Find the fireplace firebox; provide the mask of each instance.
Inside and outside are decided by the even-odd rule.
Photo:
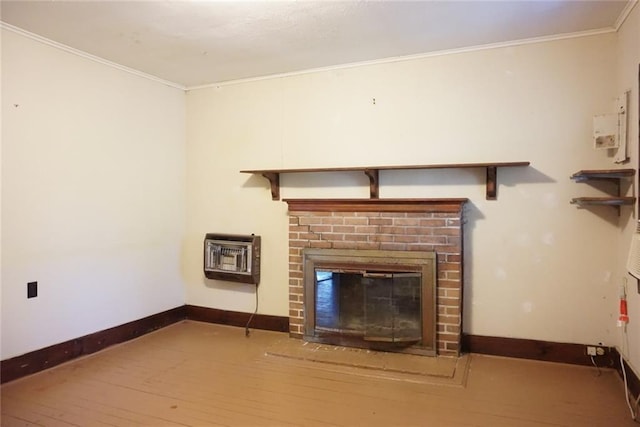
[[[393,351],[401,351],[425,354],[436,354],[436,322],[435,309],[436,257],[434,252],[363,250],[310,249],[303,250],[303,260],[306,314],[304,328],[304,338],[310,341]]]

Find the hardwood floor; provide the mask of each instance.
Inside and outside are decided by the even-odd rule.
[[[5,384],[1,389],[1,423],[3,427],[31,425],[54,426],[131,426],[135,425],[156,426],[541,426],[635,426],[625,402],[622,382],[614,371],[576,366],[470,354],[469,370],[465,385],[428,384],[402,379],[380,378],[357,369],[336,371],[320,368],[315,362],[296,361],[265,355],[265,350],[287,334],[255,330],[246,339],[244,329],[190,321],[183,321],[137,339],[32,376]]]

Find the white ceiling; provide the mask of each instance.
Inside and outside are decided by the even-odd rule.
[[[23,30],[75,49],[187,88],[233,80],[288,73],[347,64],[517,41],[527,39],[615,29],[633,2],[611,0],[457,1],[126,1],[1,1],[0,17],[5,28]]]

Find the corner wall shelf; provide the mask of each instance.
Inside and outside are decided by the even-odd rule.
[[[635,201],[635,197],[578,197],[571,200],[571,204],[576,204],[580,206],[591,205],[604,205],[613,206],[632,205]]]
[[[615,185],[615,194],[607,197],[579,197],[571,199],[570,203],[575,204],[581,207],[588,206],[611,206],[618,210],[619,215],[620,206],[634,205],[636,197],[621,196],[621,180],[635,176],[635,169],[610,169],[608,170],[580,170],[569,177],[576,182],[588,182],[593,181],[610,182]]]
[[[412,165],[384,166],[371,166],[349,167],[293,169],[242,170],[241,173],[260,174],[269,181],[271,189],[272,200],[280,200],[280,174],[287,173],[307,173],[330,172],[362,172],[369,178],[370,186],[370,199],[379,199],[379,171],[396,170],[450,169],[479,168],[485,169],[486,175],[486,200],[497,200],[497,168],[502,167],[518,167],[529,166],[531,162],[525,161],[523,162],[470,163],[452,164]]]

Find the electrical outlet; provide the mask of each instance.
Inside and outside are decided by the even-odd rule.
[[[604,356],[606,352],[605,348],[601,346],[586,346],[586,354],[589,356]]]
[[[27,298],[32,298],[37,297],[38,291],[38,285],[37,281],[35,282],[28,282],[27,285]]]

